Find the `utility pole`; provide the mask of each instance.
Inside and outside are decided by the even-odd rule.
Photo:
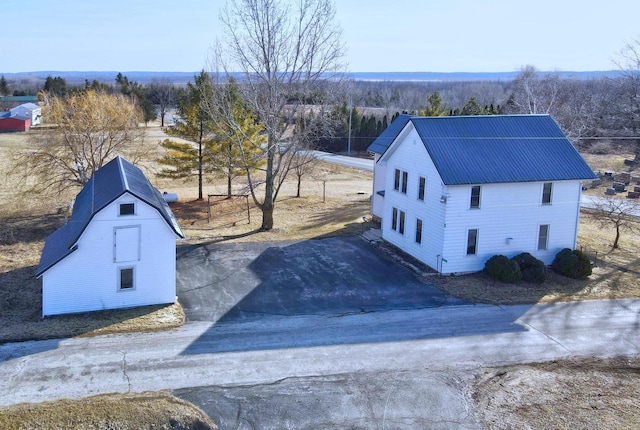
[[[352,117],[353,108],[352,105],[352,99],[350,99],[349,108],[349,115],[348,136],[348,145],[347,156],[350,156],[351,148],[351,137]]]

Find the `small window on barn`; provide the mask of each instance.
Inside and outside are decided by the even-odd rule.
[[[404,211],[399,211],[399,219],[398,232],[403,235],[404,235],[405,225],[405,215],[406,215]]]
[[[119,268],[119,290],[133,290],[135,286],[134,281],[134,267],[129,267],[127,268]]]
[[[119,205],[119,215],[123,216],[124,215],[134,215],[135,213],[135,204],[133,203],[123,203]]]
[[[400,171],[399,169],[395,169],[394,184],[394,190],[398,191],[400,187]]]

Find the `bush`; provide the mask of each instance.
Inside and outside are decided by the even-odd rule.
[[[512,258],[518,263],[518,264],[522,273],[522,279],[527,282],[542,283],[546,280],[546,267],[544,262],[533,257],[530,253],[524,252]]]
[[[495,255],[488,260],[485,264],[485,271],[488,275],[497,280],[508,283],[517,283],[522,277],[522,273],[518,264],[516,261],[502,255]]]
[[[583,280],[588,278],[592,271],[591,261],[589,259],[584,253],[578,250],[572,250],[566,247],[557,254],[551,266],[555,271],[562,275],[570,278]]]

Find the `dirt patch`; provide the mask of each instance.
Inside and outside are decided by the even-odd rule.
[[[215,423],[200,410],[190,403],[164,393],[143,393],[139,394],[113,395],[94,396],[80,400],[65,400],[35,404],[20,404],[0,409],[0,429],[22,429],[55,430],[65,428],[72,429],[176,429],[211,430],[217,429]]]
[[[471,389],[477,412],[489,429],[511,429],[515,428],[540,429],[640,429],[640,416],[637,405],[640,394],[640,357],[622,357],[605,360],[572,360],[492,368],[484,371],[477,377]]]

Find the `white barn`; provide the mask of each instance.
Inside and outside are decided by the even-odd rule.
[[[372,214],[381,219],[383,239],[442,273],[462,273],[482,270],[486,261],[493,255],[502,254],[511,257],[526,251],[549,265],[559,250],[576,246],[580,209],[581,181],[595,178],[594,174],[551,117],[547,115],[424,117],[400,115],[369,148],[375,155]]]
[[[36,275],[42,278],[42,316],[159,304],[174,303],[176,296],[176,238],[185,238],[173,214],[158,190],[154,188],[139,168],[120,157],[116,157],[97,171],[76,197],[70,221],[47,238]]]
[[[12,116],[26,117],[31,119],[31,126],[34,126],[40,124],[42,119],[42,108],[38,105],[34,103],[24,103],[10,110]]]

